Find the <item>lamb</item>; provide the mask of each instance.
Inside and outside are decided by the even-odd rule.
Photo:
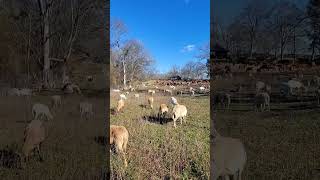
[[[186,124],[187,109],[186,106],[182,105],[180,105],[177,101],[173,108],[173,111],[172,118],[174,122],[174,128],[176,128],[176,122],[179,118],[180,120],[181,125],[183,120],[184,120]]]
[[[227,93],[221,92],[217,92],[214,96],[214,104],[213,104],[215,108],[218,106],[219,103],[223,108],[228,109],[229,109],[231,102],[231,95]]]
[[[230,176],[233,176],[235,180],[236,179],[241,180],[242,172],[246,163],[247,159],[247,155],[243,143],[238,139],[227,137],[223,137],[218,134],[217,134],[212,149],[214,149],[213,157],[214,161],[212,165],[213,171],[214,172],[213,176],[213,180],[217,180],[219,177],[223,177],[228,180]]]
[[[127,161],[125,155],[128,142],[129,134],[127,129],[123,126],[110,125],[110,145],[115,145],[115,149],[117,154],[120,153],[122,154],[124,160],[124,164],[126,168],[127,166]]]
[[[154,99],[152,96],[148,98],[148,104],[150,105],[151,109],[153,109],[153,105]]]
[[[39,103],[35,103],[32,108],[32,114],[35,120],[36,119],[37,119],[42,116],[46,117],[47,120],[51,119],[52,121],[53,117],[47,105],[46,105]]]
[[[42,156],[41,158],[40,151],[41,145],[45,139],[45,129],[43,123],[39,120],[32,120],[25,129],[24,134],[24,144],[22,148],[22,152],[25,158],[25,160],[28,160],[28,158],[30,155],[32,151],[35,147],[39,156],[39,160],[42,161],[43,161]]]
[[[92,115],[93,117],[93,105],[90,103],[86,102],[82,102],[79,104],[81,119],[85,114],[85,119],[88,119],[88,115]]]
[[[165,104],[161,104],[159,108],[158,119],[160,119],[160,124],[163,124],[163,119],[169,111],[167,105]]]
[[[255,108],[256,112],[258,110],[258,106],[260,106],[260,110],[263,111],[264,111],[265,107],[268,106],[268,111],[270,111],[270,98],[269,94],[264,92],[265,93],[258,93],[256,94],[254,104],[255,104]]]
[[[61,101],[61,96],[57,95],[53,95],[55,96],[51,96],[52,106],[54,108],[60,106],[61,106],[62,102]]]

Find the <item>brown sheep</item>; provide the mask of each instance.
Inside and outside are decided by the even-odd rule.
[[[118,102],[116,110],[118,111],[116,112],[120,112],[120,109],[121,111],[124,107],[124,99],[120,99]]]
[[[115,149],[117,154],[120,153],[122,154],[124,161],[125,167],[127,167],[127,161],[125,155],[128,141],[129,135],[128,131],[127,130],[124,126],[120,126],[112,125],[110,127],[110,145],[115,145]]]
[[[158,119],[160,120],[160,124],[163,124],[163,118],[165,117],[169,110],[168,109],[167,105],[165,104],[161,104],[159,108]]]
[[[29,157],[32,150],[36,148],[37,152],[39,156],[39,160],[42,161],[44,161],[43,160],[40,154],[40,148],[42,143],[45,139],[45,129],[43,124],[42,121],[38,120],[34,120],[29,123],[24,132],[24,144],[22,150],[22,152],[25,158],[25,160],[28,160],[28,156]]]
[[[151,109],[153,109],[153,105],[154,99],[153,97],[149,97],[148,100],[148,104],[150,105]]]

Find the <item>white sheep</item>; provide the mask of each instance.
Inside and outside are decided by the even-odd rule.
[[[79,104],[80,114],[82,119],[84,115],[86,119],[88,119],[88,115],[94,116],[93,115],[93,105],[91,103],[87,102],[82,102]]]
[[[125,167],[127,167],[127,161],[125,155],[128,142],[129,134],[127,129],[123,126],[110,125],[110,145],[115,145],[115,149],[117,154],[120,153],[122,154],[124,161]]]
[[[19,89],[20,93],[19,91],[20,96],[29,96],[33,95],[32,90],[27,88],[22,88],[20,91]]]
[[[160,124],[163,124],[163,119],[169,111],[169,110],[166,104],[161,104],[159,108],[158,117],[159,120],[160,118]]]
[[[149,92],[152,96],[153,95],[155,94],[155,90],[148,90],[148,94]]]
[[[135,98],[139,98],[139,94],[135,94],[135,96],[134,94]]]
[[[42,116],[46,117],[47,120],[51,119],[52,121],[53,117],[47,105],[46,105],[39,103],[35,103],[32,108],[32,114],[35,120],[36,119],[37,119]]]
[[[172,113],[172,117],[174,124],[175,129],[176,127],[176,122],[179,118],[180,120],[181,125],[183,120],[184,120],[186,124],[187,109],[186,106],[182,105],[181,105],[177,103],[178,104],[174,105]]]
[[[223,137],[218,134],[217,135],[215,139],[215,142],[211,148],[214,149],[213,157],[214,161],[212,164],[213,172],[214,172],[213,176],[213,180],[217,180],[219,177],[223,177],[228,180],[231,175],[234,179],[241,180],[242,173],[247,160],[247,155],[243,143],[238,139],[227,137]]]
[[[172,94],[172,90],[166,89],[163,91],[166,92],[170,94],[171,96]]]
[[[152,109],[153,109],[153,105],[154,99],[152,96],[148,98],[148,103],[151,108]]]
[[[177,105],[178,103],[177,99],[173,97],[170,98],[170,103],[173,105]]]
[[[300,93],[302,89],[305,93],[307,90],[307,89],[303,84],[302,82],[295,80],[289,80],[287,83],[288,86],[290,91],[290,94],[292,94],[292,91],[295,89],[300,91]]]
[[[206,88],[202,86],[200,87],[199,88],[200,91],[204,91],[205,89]]]
[[[120,93],[120,98],[123,99],[127,99],[126,96],[127,95],[121,94]]]
[[[131,94],[127,91],[126,94],[127,95]]]
[[[170,85],[170,88],[174,90],[176,89],[176,87],[172,85]]]
[[[45,140],[45,129],[42,122],[39,120],[32,120],[27,126],[25,129],[24,134],[24,144],[22,148],[22,152],[26,159],[27,160],[30,155],[30,154],[36,147],[39,157],[40,161],[42,161],[42,158],[40,154],[40,150],[42,142]]]
[[[114,89],[111,91],[116,92],[120,92],[120,90],[118,89]]]
[[[62,102],[61,97],[60,95],[53,95],[52,97],[51,95],[52,107],[56,108],[55,107],[61,106]]]

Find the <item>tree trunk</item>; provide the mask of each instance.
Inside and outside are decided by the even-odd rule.
[[[50,61],[49,56],[50,50],[49,31],[49,10],[44,8],[46,8],[46,3],[44,3],[44,0],[40,0],[41,5],[41,9],[43,17],[43,24],[44,28],[43,35],[43,61],[44,59],[43,74],[44,85],[47,89],[48,86],[50,77],[49,78],[50,65]]]

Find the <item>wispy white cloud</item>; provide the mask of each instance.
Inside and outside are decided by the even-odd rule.
[[[195,45],[191,44],[189,45],[187,45],[182,48],[181,52],[190,52],[194,50],[195,49]]]

